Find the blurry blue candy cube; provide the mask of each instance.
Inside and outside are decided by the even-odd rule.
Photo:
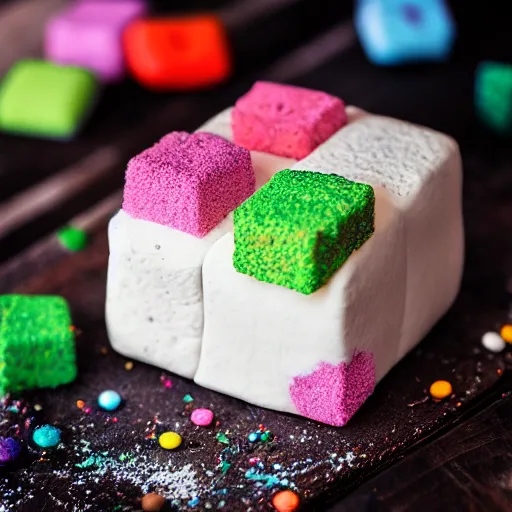
[[[443,0],[359,0],[356,7],[355,26],[362,46],[369,60],[378,65],[395,65],[427,61],[443,61],[449,57],[455,37],[455,25],[450,12]]]

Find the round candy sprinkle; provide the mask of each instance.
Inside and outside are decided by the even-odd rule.
[[[9,437],[6,438],[0,437],[0,467],[12,462],[17,459],[21,452],[22,447],[20,443],[16,439]]]
[[[482,337],[481,341],[483,346],[490,351],[497,353],[502,351],[506,347],[506,343],[502,337],[498,333],[494,332],[486,332]]]
[[[297,494],[290,490],[279,491],[272,499],[272,504],[278,512],[293,512],[298,509],[300,500]]]
[[[155,493],[150,493],[143,496],[141,502],[142,508],[144,512],[159,512],[164,506],[166,501],[165,498]]]
[[[430,394],[434,399],[439,400],[446,398],[452,394],[452,385],[447,381],[442,380],[438,380],[433,383],[430,388]]]
[[[126,371],[130,371],[133,370],[134,366],[134,363],[130,361],[127,361],[124,366]]]
[[[248,437],[249,442],[254,443],[257,441],[258,441],[259,437],[260,437],[258,432],[253,432],[249,434]]]
[[[159,443],[162,448],[169,450],[175,449],[181,445],[182,439],[180,435],[174,432],[169,431],[164,433],[160,435],[159,439]]]
[[[500,332],[501,336],[505,342],[510,343],[512,343],[512,325],[508,324],[506,324],[501,328]]]
[[[57,234],[57,237],[60,243],[67,249],[72,252],[77,252],[85,248],[87,244],[87,235],[85,231],[74,227],[67,226],[60,229]]]
[[[42,425],[44,426],[37,427],[34,432],[32,438],[35,444],[42,448],[49,448],[54,447],[58,445],[60,441],[61,433],[60,429],[57,428],[50,425]]]
[[[116,391],[110,390],[106,390],[101,393],[98,398],[98,403],[101,408],[108,411],[113,411],[117,409],[120,405],[122,400],[120,395]]]
[[[214,417],[214,413],[210,410],[205,408],[200,408],[194,410],[191,414],[191,420],[195,425],[204,427],[209,426],[212,422]]]

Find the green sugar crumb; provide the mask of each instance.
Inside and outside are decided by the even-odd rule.
[[[27,389],[48,387],[52,388],[73,381],[77,374],[74,336],[69,308],[63,297],[48,296],[0,295],[0,394],[19,392]]]
[[[508,64],[493,62],[484,62],[478,68],[477,73],[475,91],[475,103],[477,114],[482,121],[489,127],[499,133],[507,134],[512,132],[512,66]]]
[[[86,247],[87,243],[87,235],[85,231],[80,229],[69,226],[61,228],[57,233],[57,237],[62,246],[72,252],[77,252],[82,250]]]
[[[372,186],[351,181],[337,175],[287,169],[278,173],[263,187],[234,211],[234,227],[235,247],[233,263],[237,271],[254,277],[258,280],[283,286],[305,294],[311,294],[325,284],[336,271],[373,233],[375,197]]]

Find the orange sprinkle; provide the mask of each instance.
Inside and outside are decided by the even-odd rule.
[[[83,409],[85,405],[85,402],[82,400],[77,400],[76,405],[79,409]]]
[[[512,325],[508,324],[506,324],[502,326],[500,333],[501,337],[508,343],[512,343]]]
[[[134,367],[134,363],[130,361],[129,361],[125,363],[124,367],[126,371],[131,371]]]
[[[278,512],[293,512],[298,509],[299,505],[299,498],[297,494],[290,490],[279,491],[272,499],[272,504]]]
[[[433,383],[430,388],[430,393],[433,398],[437,400],[443,399],[451,395],[453,390],[452,391],[452,386],[448,381],[442,380],[438,380]]]

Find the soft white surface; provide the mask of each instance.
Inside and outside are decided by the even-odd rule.
[[[202,239],[155,223],[132,218],[121,209],[111,220],[109,226],[109,239],[110,251],[107,286],[106,315],[107,330],[113,348],[128,357],[143,361],[190,378],[194,375],[198,363],[203,327],[203,315],[201,269],[205,255],[214,242],[231,229],[233,218],[229,217]]]
[[[232,264],[234,245],[232,233],[227,234],[217,241],[207,254],[203,267],[205,322],[202,351],[195,381],[202,385],[258,405],[289,412],[296,412],[289,395],[289,384],[293,376],[310,373],[320,361],[335,363],[351,360],[355,348],[373,352],[379,380],[397,360],[398,342],[403,316],[405,293],[405,244],[402,217],[383,189],[376,189],[376,232],[358,251],[354,252],[326,285],[311,295],[305,295],[289,289],[260,281],[235,271]]]
[[[110,252],[107,288],[106,319],[109,336],[114,349],[126,356],[152,364],[186,377],[192,378],[196,369],[200,350],[203,325],[203,315],[201,269],[205,255],[214,242],[234,227],[231,214],[204,238],[198,238],[155,223],[134,219],[122,210],[111,221],[109,227],[109,238]],[[263,186],[277,171],[291,166],[296,161],[259,152],[251,152],[257,187]],[[220,113],[199,129],[231,138],[230,110]]]
[[[395,119],[363,114],[328,140],[293,168],[340,174],[349,179],[383,187],[388,190],[394,203],[404,214],[407,244],[407,290],[405,316],[402,328],[399,355],[403,355],[422,339],[453,302],[458,292],[462,275],[464,243],[462,211],[462,172],[460,155],[456,142],[444,134]]]

